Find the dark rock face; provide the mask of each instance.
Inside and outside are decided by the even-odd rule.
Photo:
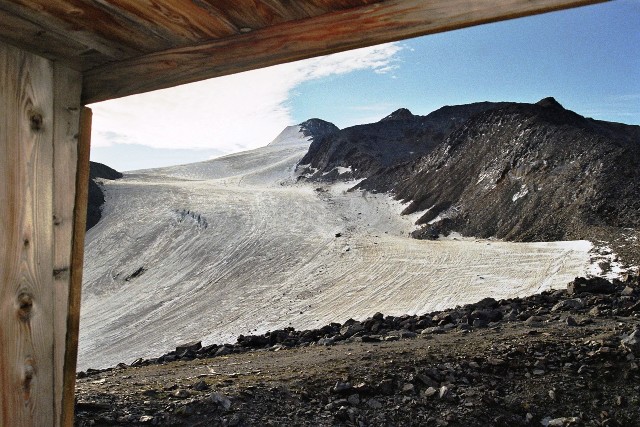
[[[567,292],[570,294],[580,294],[586,292],[592,293],[609,294],[613,293],[616,289],[615,286],[603,278],[598,277],[586,278],[581,277],[575,279],[574,282],[570,283],[567,288]]]
[[[406,109],[400,109],[376,123],[356,126],[327,134],[320,138],[314,139],[307,154],[300,162],[299,172],[303,174],[304,179],[315,181],[328,181],[338,178],[337,167],[350,167],[353,172],[340,174],[339,179],[363,178],[368,177],[374,173],[406,162],[431,152],[455,129],[473,115],[496,107],[502,104],[484,102],[468,105],[444,107],[426,116],[416,116]]]
[[[123,174],[103,164],[94,162],[90,162],[90,175],[88,201],[87,214],[87,220],[86,229],[88,230],[97,224],[101,218],[101,208],[105,201],[103,192],[100,185],[97,180],[100,179],[106,179],[113,180],[122,178]]]
[[[103,164],[95,162],[90,162],[90,179],[96,179],[100,178],[112,180],[115,180],[123,177],[123,174]]]
[[[415,118],[415,117],[411,112],[411,111],[405,108],[400,108],[384,118],[379,121],[381,122],[385,121],[404,120],[411,120]]]
[[[475,237],[495,237],[515,241],[538,241],[580,239],[610,242],[616,252],[628,262],[640,263],[640,253],[634,243],[640,236],[640,127],[588,119],[566,109],[550,96],[534,104],[502,103],[482,103],[442,108],[426,116],[416,116],[406,109],[397,110],[377,123],[351,127],[315,139],[299,165],[300,179],[327,181],[365,178],[357,187],[374,192],[389,192],[405,202],[411,202],[403,214],[425,211],[418,223],[424,227],[412,234],[418,239],[432,239],[452,231]]]
[[[444,229],[454,229],[466,235],[485,237],[493,236],[517,241],[558,240],[589,237],[588,228],[593,227],[635,228],[640,225],[640,127],[590,120],[564,109],[554,99],[545,99],[537,105],[511,104],[476,115],[454,131],[433,152],[410,164],[380,172],[360,186],[364,188],[396,192],[397,198],[413,201],[405,213],[427,210],[418,222]],[[422,238],[429,231],[428,227],[415,235]]]
[[[302,131],[305,136],[311,136],[315,140],[321,138],[325,136],[339,131],[339,128],[332,123],[317,118],[313,118],[299,124]]]

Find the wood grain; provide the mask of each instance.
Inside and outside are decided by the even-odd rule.
[[[63,396],[62,427],[73,427],[74,400],[79,331],[81,294],[84,251],[90,167],[90,150],[92,115],[91,109],[85,107],[82,110],[78,140],[76,176],[75,181],[75,191],[73,231],[73,240],[71,262],[71,274],[69,286],[66,332]]]
[[[222,15],[215,13],[211,13],[205,8],[200,7],[196,2],[181,2],[150,0],[139,0],[135,1],[125,0],[98,0],[100,4],[107,8],[114,14],[126,15],[129,19],[139,21],[141,25],[151,28],[175,45],[182,45],[186,43],[208,39],[225,37],[239,32],[238,28],[230,22]]]
[[[67,36],[47,31],[37,24],[29,20],[6,12],[0,9],[0,40],[4,40],[13,45],[49,59],[61,62],[71,68],[79,70],[91,68],[109,61],[109,57],[102,55],[83,44],[71,39]]]
[[[601,2],[600,0],[431,0],[389,0],[383,2],[326,14],[305,20],[285,22],[248,33],[187,47],[171,49],[98,67],[84,74],[83,103],[90,103],[174,86],[220,76],[340,51],[501,20]]]
[[[115,43],[115,45],[140,51],[152,51],[170,46],[170,42],[147,26],[143,25],[138,21],[129,19],[126,15],[107,10],[96,1],[86,0],[3,0],[2,4],[11,3],[22,7],[21,12],[30,16],[36,15],[53,21],[54,26],[74,39],[84,33],[86,38],[107,41],[105,44]],[[45,22],[39,21],[44,25],[52,25]]]
[[[74,209],[75,203],[78,148],[78,137],[81,107],[80,96],[82,79],[80,73],[56,64],[54,68],[54,108],[55,120],[53,124],[54,138],[53,214],[54,236],[54,323],[53,321],[55,342],[54,353],[54,372],[56,396],[56,417],[58,421],[63,415],[63,392],[65,378],[63,374],[67,364],[67,325],[71,294],[76,291],[71,283],[72,273],[72,242],[74,234]],[[73,393],[70,397],[73,402]]]
[[[53,139],[53,67],[50,61],[0,43],[0,179],[2,183],[0,192],[0,296],[0,425],[5,426],[43,426],[54,425],[53,306],[53,229],[52,225]]]
[[[75,26],[64,19],[69,13],[65,13],[60,17],[39,8],[39,4],[35,2],[30,2],[26,6],[22,0],[0,0],[0,23],[5,21],[10,16],[19,17],[39,28],[38,33],[42,35],[43,44],[52,43],[64,44],[56,40],[69,40],[69,47],[59,47],[55,49],[68,49],[78,43],[83,45],[103,56],[103,62],[128,58],[139,55],[145,51],[139,50],[118,42],[116,38],[111,36],[107,37],[82,27]],[[87,49],[83,49],[76,54],[82,56],[86,55]],[[90,21],[85,24],[90,28]],[[20,35],[16,37],[29,37]],[[73,12],[73,8],[69,12]]]

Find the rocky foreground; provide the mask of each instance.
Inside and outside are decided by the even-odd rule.
[[[498,301],[488,298],[478,303],[423,315],[394,317],[377,314],[363,322],[352,320],[310,331],[278,330],[259,336],[240,336],[235,344],[201,346],[200,342],[184,344],[157,359],[139,360],[110,369],[79,372],[77,386],[76,426],[92,425],[277,426],[293,425],[310,426],[520,426],[640,426],[640,283],[637,276],[618,281],[578,278],[565,289],[522,298]]]

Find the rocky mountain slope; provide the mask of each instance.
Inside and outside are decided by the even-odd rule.
[[[90,176],[88,197],[87,218],[87,222],[86,226],[88,230],[97,224],[102,215],[102,207],[105,200],[100,181],[101,179],[112,180],[118,179],[123,177],[123,174],[103,164],[95,162],[90,162]]]
[[[582,239],[611,243],[629,262],[640,263],[637,251],[640,225],[640,127],[588,119],[565,109],[554,98],[547,98],[535,104],[485,103],[443,108],[424,117],[414,116],[406,110],[399,110],[381,122],[344,129],[314,142],[306,156],[301,160],[299,169],[304,179],[319,181],[350,178],[367,178],[356,187],[373,192],[389,192],[408,205],[403,214],[421,213],[417,223],[424,226],[412,234],[418,238],[433,238],[454,230],[468,236],[495,237],[513,241],[540,241]]]
[[[317,181],[329,181],[337,178],[346,179],[368,177],[379,170],[393,166],[421,156],[430,152],[436,147],[455,129],[475,114],[500,106],[500,103],[483,102],[474,104],[450,107],[446,106],[426,116],[416,116],[406,109],[399,109],[376,123],[355,126],[323,135],[312,142],[307,153],[300,161],[299,171],[305,179]]]

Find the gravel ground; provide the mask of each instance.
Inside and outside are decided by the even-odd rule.
[[[640,426],[640,287],[637,276],[624,281],[576,280],[565,290],[550,291],[529,297],[497,301],[487,298],[477,303],[418,316],[383,317],[380,313],[362,322],[350,321],[310,331],[280,330],[257,336],[241,337],[232,345],[202,347],[199,343],[190,343],[160,357],[104,370],[93,370],[78,373],[76,425],[286,426],[521,426]]]

